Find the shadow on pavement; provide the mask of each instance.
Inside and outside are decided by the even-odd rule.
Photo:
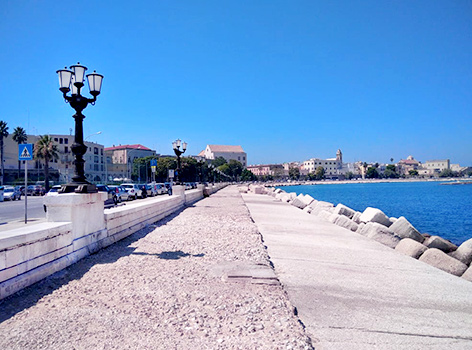
[[[171,260],[177,260],[181,258],[188,257],[202,257],[205,255],[203,254],[204,253],[192,255],[194,254],[185,253],[181,251],[167,251],[159,253],[153,254],[142,252],[134,252],[130,254],[137,255],[149,255],[156,256],[160,259]]]

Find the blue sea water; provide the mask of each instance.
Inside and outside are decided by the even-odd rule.
[[[393,183],[358,183],[290,186],[281,187],[284,191],[308,194],[318,200],[330,202],[335,205],[341,203],[351,208],[363,212],[368,206],[380,209],[389,217],[397,217],[404,216],[422,233],[427,233],[440,236],[458,245],[472,237],[472,184],[466,185],[443,185],[439,182],[395,182]]]

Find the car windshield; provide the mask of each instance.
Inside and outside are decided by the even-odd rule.
[[[14,190],[9,188],[7,188],[3,191],[6,192],[14,192]]]
[[[122,185],[122,187],[127,188],[133,188],[133,185]]]

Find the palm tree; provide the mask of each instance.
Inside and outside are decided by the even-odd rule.
[[[3,185],[4,177],[4,138],[5,138],[9,135],[8,131],[8,127],[6,122],[0,120],[0,156],[1,170],[0,185]]]
[[[58,154],[58,150],[57,146],[53,143],[53,139],[48,135],[40,135],[39,138],[34,147],[34,159],[43,159],[45,163],[45,188],[46,192],[49,191],[49,161],[54,159],[58,159],[59,155]]]
[[[25,143],[27,140],[27,136],[25,130],[21,127],[16,127],[12,135],[13,140],[18,143],[18,145]],[[20,166],[21,162],[19,159],[18,164],[18,179],[20,176]]]

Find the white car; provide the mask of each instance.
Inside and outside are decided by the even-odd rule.
[[[55,185],[53,186],[52,186],[50,190],[44,195],[47,196],[55,196],[59,194],[59,192],[57,192],[61,189],[61,185]]]
[[[128,192],[129,196],[129,198],[136,199],[139,197],[142,197],[142,191],[140,187],[138,185],[130,183],[125,183],[120,185]]]
[[[11,186],[5,186],[4,189],[4,201],[10,201],[17,200],[15,199],[21,200],[21,192],[17,190],[15,190],[15,188]]]

